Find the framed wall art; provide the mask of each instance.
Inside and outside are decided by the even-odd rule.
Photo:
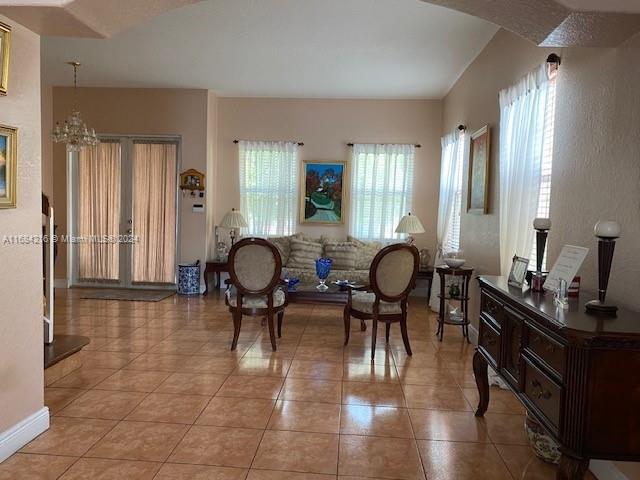
[[[346,161],[302,161],[302,178],[301,192],[300,223],[338,225],[344,223],[344,215],[346,207],[345,185],[347,180],[346,175]]]
[[[469,162],[468,189],[467,196],[467,212],[474,214],[488,214],[489,180],[490,142],[490,130],[489,125],[485,125],[471,135]]]
[[[0,22],[0,95],[7,95],[9,69],[10,50],[11,42],[11,28],[7,25]]]
[[[0,208],[16,208],[16,203],[17,154],[17,129],[15,128],[0,125]]]

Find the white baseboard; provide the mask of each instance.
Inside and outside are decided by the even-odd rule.
[[[68,288],[68,283],[66,278],[60,278],[54,280],[54,288],[60,288],[65,289],[63,288]]]
[[[49,428],[49,411],[48,407],[44,407],[23,420],[0,434],[0,462],[5,460],[29,442]]]
[[[611,461],[599,460],[591,460],[590,463],[589,469],[598,480],[629,480]]]

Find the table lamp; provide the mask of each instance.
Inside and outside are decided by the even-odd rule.
[[[409,212],[408,214],[402,217],[398,225],[395,230],[396,233],[405,233],[409,234],[406,242],[410,245],[414,245],[414,239],[410,234],[424,233],[425,229],[419,219],[414,215]]]
[[[617,222],[611,221],[599,221],[594,227],[595,235],[598,239],[598,299],[587,302],[586,307],[587,312],[595,313],[605,315],[615,316],[618,308],[605,302],[612,261],[614,252],[616,239],[620,237],[621,227]]]
[[[231,211],[226,213],[222,219],[220,226],[226,228],[230,229],[230,236],[233,247],[235,241],[236,235],[236,229],[244,228],[248,226],[246,221],[241,213],[233,208]]]
[[[536,271],[533,273],[531,282],[532,290],[538,292],[543,293],[544,291],[543,286],[546,276],[542,271],[542,266],[545,252],[548,233],[551,227],[551,222],[549,218],[534,218],[533,226],[536,231]]]

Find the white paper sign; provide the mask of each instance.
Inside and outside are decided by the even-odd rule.
[[[559,256],[545,281],[543,288],[549,291],[554,291],[558,288],[560,279],[565,280],[569,286],[587,255],[589,249],[584,247],[565,245],[562,249]]]

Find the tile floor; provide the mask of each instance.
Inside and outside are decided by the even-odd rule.
[[[0,479],[109,479],[324,480],[403,479],[408,480],[555,479],[555,469],[537,460],[529,450],[523,429],[524,410],[509,392],[494,389],[488,413],[483,420],[473,417],[477,398],[471,364],[473,347],[462,340],[458,329],[448,328],[443,344],[434,340],[435,324],[423,301],[411,303],[409,329],[414,356],[406,356],[397,326],[392,327],[390,346],[379,339],[374,363],[370,361],[370,334],[359,332],[359,322],[354,321],[349,347],[343,347],[342,313],[338,307],[293,305],[288,308],[278,351],[272,354],[266,329],[256,320],[245,317],[237,352],[228,351],[233,330],[230,316],[220,296],[189,298],[175,296],[158,303],[81,300],[78,291],[57,291],[57,332],[91,336],[92,343],[82,352],[83,366],[46,389],[45,401],[52,413],[50,429],[0,465]]]

